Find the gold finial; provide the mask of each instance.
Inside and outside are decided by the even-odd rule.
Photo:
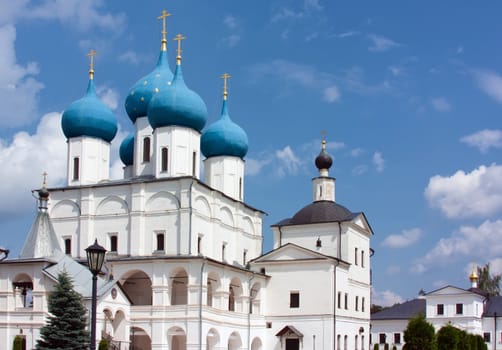
[[[162,20],[163,24],[162,33],[162,40],[161,49],[162,51],[166,51],[167,49],[167,37],[166,22],[166,18],[172,15],[165,10],[163,10],[161,15],[157,17],[157,19]]]
[[[94,79],[94,55],[95,57],[97,52],[92,49],[91,50],[86,56],[91,58],[91,62],[89,64],[89,79]]]
[[[469,278],[471,282],[476,281],[478,280],[477,269],[476,264],[473,264],[472,269],[472,271],[469,277]]]
[[[326,131],[324,130],[321,131],[322,141],[322,150],[325,150],[326,148],[326,138],[325,140],[326,135]]]
[[[224,82],[223,91],[223,96],[224,100],[227,100],[228,95],[227,84],[228,79],[232,77],[227,73],[225,73],[220,77],[222,78]]]
[[[177,34],[177,36],[172,40],[178,41],[177,55],[176,59],[178,66],[181,62],[181,51],[182,53],[181,46],[181,41],[187,39],[181,34]]]

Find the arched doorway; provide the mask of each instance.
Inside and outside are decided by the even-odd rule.
[[[182,268],[177,268],[174,272],[171,278],[171,305],[186,305],[188,301],[188,290],[187,286],[188,282],[188,276],[186,271]]]
[[[220,341],[220,337],[217,331],[213,328],[211,328],[207,334],[206,339],[206,350],[212,350],[216,349]]]
[[[131,350],[150,350],[152,349],[150,336],[141,328],[137,327],[132,327],[130,336]]]
[[[230,283],[229,287],[228,308],[229,311],[242,311],[241,306],[242,286],[241,281],[237,278],[233,278]]]
[[[186,350],[186,336],[185,332],[182,328],[178,327],[173,327],[168,330],[168,337],[169,349],[172,350]]]
[[[262,343],[260,339],[258,338],[254,338],[251,345],[251,350],[261,350],[262,348]]]
[[[232,332],[230,336],[228,342],[228,350],[237,350],[241,348],[242,344],[241,338],[238,332]]]
[[[128,272],[122,276],[120,280],[120,284],[123,290],[128,297],[131,302],[131,305],[135,306],[138,305],[152,305],[152,283],[150,278],[145,272],[136,270]]]

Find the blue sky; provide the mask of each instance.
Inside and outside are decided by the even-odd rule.
[[[0,192],[0,244],[18,254],[35,214],[36,205],[30,191],[40,186],[43,172],[48,171],[50,187],[65,183],[66,143],[60,128],[60,113],[86,91],[88,60],[85,54],[92,48],[97,51],[95,77],[99,95],[116,114],[121,128],[112,146],[114,177],[122,174],[117,149],[124,136],[133,129],[122,105],[129,88],[141,77],[153,69],[159,52],[161,24],[156,18],[164,8],[173,14],[167,21],[170,64],[174,68],[175,55],[173,37],[179,32],[187,37],[183,44],[183,73],[188,86],[201,95],[208,107],[210,124],[218,118],[221,106],[221,73],[229,72],[229,108],[232,118],[246,130],[250,141],[245,188],[246,202],[269,213],[264,222],[265,251],[272,247],[269,225],[291,215],[311,201],[311,178],[317,175],[313,160],[319,150],[322,130],[326,130],[328,150],[335,160],[330,174],[337,178],[336,200],[354,212],[363,210],[374,230],[372,263],[375,303],[390,304],[415,297],[420,289],[430,291],[447,283],[468,288],[467,277],[473,263],[491,263],[493,272],[502,273],[502,126],[502,50],[500,45],[502,4],[494,2],[475,5],[453,1],[388,2],[294,1],[247,1],[213,0],[133,1],[67,0],[15,1],[0,0]]]

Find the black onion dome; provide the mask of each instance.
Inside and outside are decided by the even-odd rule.
[[[319,154],[315,159],[315,164],[316,166],[319,170],[324,169],[329,169],[332,165],[333,161],[330,155],[325,151],[324,146],[323,148]]]
[[[41,199],[45,199],[49,198],[50,193],[49,192],[44,186],[42,189],[38,191],[39,197]]]
[[[332,201],[316,201],[304,207],[295,214],[292,218],[280,221],[276,226],[298,225],[333,222],[342,222],[351,220],[356,214],[352,213],[349,209]]]

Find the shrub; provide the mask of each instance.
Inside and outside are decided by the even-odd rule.
[[[384,348],[384,350],[389,350],[389,344],[387,343],[385,343]]]
[[[13,350],[22,350],[23,340],[22,336],[16,335],[13,341]]]
[[[109,350],[109,344],[107,339],[101,339],[101,341],[99,343],[98,350]]]
[[[378,344],[374,344],[373,350],[379,350],[379,344],[377,343]]]

